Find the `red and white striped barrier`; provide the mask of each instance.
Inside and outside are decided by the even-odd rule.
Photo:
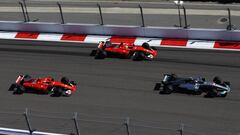
[[[140,45],[144,42],[148,42],[151,46],[160,47],[169,47],[186,48],[205,49],[226,50],[236,51],[240,51],[240,42],[236,42],[216,41],[194,40],[180,39],[168,39],[154,38],[132,37],[125,37],[113,36],[91,35],[87,35],[69,34],[65,34],[43,33],[21,32],[12,32],[0,31],[0,39],[9,39],[26,40],[47,41],[68,42],[90,43],[98,43],[101,41],[109,40],[113,42],[124,42],[133,43],[136,45]]]

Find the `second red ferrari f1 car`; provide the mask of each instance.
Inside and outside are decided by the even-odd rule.
[[[153,60],[157,55],[157,49],[153,47],[149,46],[150,45],[146,42],[141,45],[143,46],[137,46],[132,43],[113,43],[109,41],[103,42],[104,41],[100,42],[97,49],[92,51],[90,55],[95,57],[95,59],[103,59],[107,57],[111,57],[126,58],[130,58],[133,60]]]
[[[55,81],[52,77],[34,78],[28,75],[19,75],[15,82],[10,86],[9,91],[13,91],[13,94],[33,93],[42,94],[51,94],[51,96],[57,96],[55,97],[64,96],[69,96],[74,92],[76,91],[76,83],[73,81],[69,81],[69,79],[65,77],[62,77],[60,81]]]

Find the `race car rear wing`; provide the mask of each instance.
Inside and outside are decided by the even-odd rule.
[[[23,75],[19,75],[15,82],[15,83],[20,84],[21,80],[22,81],[24,77]]]

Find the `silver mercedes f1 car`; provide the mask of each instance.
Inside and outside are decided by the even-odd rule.
[[[213,82],[206,81],[205,78],[199,77],[195,78],[191,77],[183,78],[179,77],[174,74],[164,74],[163,80],[159,83],[156,83],[154,89],[155,90],[159,90],[160,92],[158,93],[163,94],[170,94],[174,92],[181,93],[185,93],[189,94],[202,95],[200,94],[205,93],[205,97],[226,97],[229,92],[231,91],[230,84],[230,83],[226,81],[222,81],[219,77],[215,77],[213,78]]]

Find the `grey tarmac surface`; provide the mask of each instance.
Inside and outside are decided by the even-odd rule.
[[[14,128],[27,129],[24,118],[22,114],[25,108],[31,109],[30,120],[33,128],[43,131],[62,133],[76,133],[73,127],[73,112],[78,112],[79,124],[82,135],[114,135],[126,134],[126,130],[123,124],[126,117],[130,117],[130,122],[132,134],[145,135],[153,135],[162,134],[171,135],[180,134],[175,130],[179,129],[180,123],[184,123],[184,135],[193,135],[197,134],[214,135],[236,135],[240,133],[239,124],[240,126],[240,87],[239,83],[240,65],[240,52],[200,50],[185,49],[163,48],[158,49],[159,54],[156,60],[135,62],[127,59],[117,59],[109,58],[102,60],[96,60],[88,55],[96,45],[70,43],[38,42],[18,41],[0,40],[0,61],[1,65],[0,72],[1,77],[0,82],[0,104],[1,108],[0,113],[0,127],[10,127]],[[184,76],[203,76],[210,80],[217,75],[231,82],[233,91],[225,98],[215,98],[211,99],[198,96],[181,94],[161,95],[153,91],[154,83],[161,81],[163,73],[174,73]],[[78,83],[78,91],[68,98],[63,97],[55,98],[48,95],[39,95],[33,94],[13,95],[8,89],[11,83],[14,82],[18,74],[29,74],[35,77],[50,75],[59,80],[61,76],[67,76]]]

